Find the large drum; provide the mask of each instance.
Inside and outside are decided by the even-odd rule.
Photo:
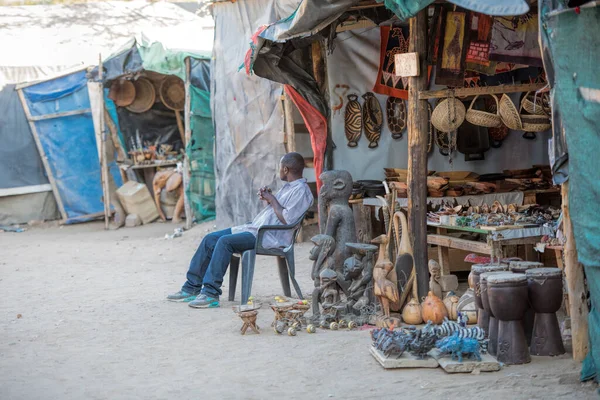
[[[498,320],[498,337],[497,360],[507,365],[527,363],[531,361],[529,350],[521,321],[525,314],[528,304],[528,290],[527,277],[523,274],[506,273],[487,276],[487,291],[490,310]]]
[[[487,278],[492,275],[501,274],[506,274],[506,271],[496,271],[494,272],[485,272],[480,275],[480,281],[479,281],[481,293],[481,298],[484,311],[488,313],[489,316],[488,337],[489,342],[488,347],[488,353],[496,357],[497,352],[498,328],[498,321],[495,317],[490,308],[489,304],[489,300],[487,290]]]
[[[542,356],[552,356],[564,354],[565,350],[556,314],[562,305],[563,290],[562,271],[558,268],[538,268],[526,271],[531,306],[535,312],[535,317],[531,347],[531,354]]]
[[[512,261],[509,265],[509,270],[515,273],[520,273],[525,274],[527,270],[532,269],[539,268],[543,268],[544,264],[539,262],[525,261]],[[528,345],[530,345],[532,336],[534,320],[535,313],[531,307],[528,307],[525,316],[522,321]]]
[[[481,299],[480,279],[480,275],[485,272],[506,271],[508,265],[502,264],[497,265],[483,264],[474,264],[471,268],[471,273],[474,285],[475,295],[475,301],[477,308],[478,321],[477,322],[478,326],[484,330],[487,336],[489,326],[489,314],[483,307]]]

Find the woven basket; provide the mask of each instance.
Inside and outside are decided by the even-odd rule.
[[[169,76],[163,80],[159,92],[161,100],[166,107],[172,110],[179,111],[183,111],[185,104],[185,86],[183,81],[179,77],[175,76]]]
[[[109,91],[108,97],[113,100],[116,105],[120,107],[125,107],[130,105],[134,100],[136,96],[136,90],[134,85],[131,81],[125,80],[115,80],[112,84]]]
[[[521,102],[521,107],[530,114],[535,115],[549,115],[544,111],[542,96],[536,97],[529,92],[527,92],[523,98]]]
[[[522,123],[522,131],[527,132],[542,132],[550,129],[552,125],[550,120],[547,116],[543,115],[535,115],[521,114],[520,116]],[[521,106],[521,112],[523,109],[523,103]]]
[[[447,133],[454,131],[464,122],[466,111],[464,104],[456,98],[448,98],[440,102],[433,111],[431,118],[431,122],[435,128],[439,131]],[[455,115],[449,115],[449,113],[453,114]]]
[[[515,130],[522,130],[522,124],[519,112],[509,97],[505,94],[503,94],[498,107],[499,113],[503,123],[510,129]]]
[[[153,106],[155,102],[156,96],[154,85],[148,79],[142,78],[138,78],[134,83],[135,88],[136,92],[135,100],[127,108],[128,110],[135,113],[142,113],[149,110]]]
[[[475,96],[468,109],[466,113],[466,120],[472,124],[478,126],[486,127],[491,128],[496,128],[502,126],[502,121],[500,116],[496,113],[492,113],[485,111],[479,110],[475,110],[472,108],[475,102],[479,96]],[[495,95],[491,95],[495,100],[498,108],[498,100]]]

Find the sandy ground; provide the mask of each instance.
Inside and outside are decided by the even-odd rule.
[[[503,368],[500,372],[475,375],[448,375],[442,370],[383,370],[369,354],[369,331],[319,331],[313,335],[299,333],[297,337],[278,336],[268,329],[273,313],[264,307],[258,315],[263,334],[239,335],[241,322],[231,309],[233,303],[223,302],[221,309],[195,310],[184,304],[167,302],[163,298],[169,293],[178,290],[183,281],[188,262],[201,238],[213,227],[209,224],[199,225],[180,238],[165,241],[164,234],[172,231],[173,225],[158,223],[137,228],[105,232],[100,223],[66,227],[35,228],[23,233],[0,233],[0,294],[0,399],[202,399],[338,398],[345,399],[382,398],[476,398],[544,399],[555,398],[582,399],[597,398],[595,385],[578,383],[580,367],[567,356],[552,359],[535,357],[530,365]],[[281,292],[274,259],[259,258],[254,278],[253,295],[265,303]],[[309,276],[308,244],[298,245],[297,268],[301,287],[307,294],[312,286]]]

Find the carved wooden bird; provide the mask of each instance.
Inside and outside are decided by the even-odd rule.
[[[389,240],[386,235],[382,235],[372,240],[372,243],[379,244],[380,248],[378,258],[373,270],[374,290],[374,294],[378,299],[382,306],[383,312],[385,317],[390,317],[390,303],[394,303],[399,301],[399,293],[397,285],[388,279],[388,275],[394,266],[387,256],[387,249]]]

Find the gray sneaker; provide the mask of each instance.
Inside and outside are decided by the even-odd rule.
[[[196,298],[196,299],[192,301],[187,304],[191,307],[196,308],[216,308],[220,306],[219,299],[218,297],[215,298],[207,296],[206,294],[199,294]]]
[[[181,290],[178,292],[167,296],[167,300],[175,302],[189,302],[195,299],[196,295]]]

